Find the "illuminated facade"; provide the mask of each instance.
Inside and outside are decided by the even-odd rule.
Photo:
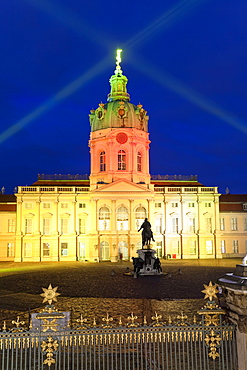
[[[16,223],[13,235],[15,247],[11,255],[2,253],[1,260],[30,261],[73,261],[77,260],[98,261],[104,260],[117,261],[121,252],[125,261],[136,255],[136,250],[141,247],[141,235],[137,231],[146,216],[151,222],[155,241],[152,246],[157,252],[158,257],[179,258],[222,258],[222,242],[220,226],[219,195],[216,187],[205,187],[197,181],[196,177],[168,176],[151,177],[149,170],[149,147],[148,114],[141,104],[136,105],[132,104],[126,86],[128,81],[121,70],[119,54],[116,69],[110,80],[111,91],[105,104],[100,103],[97,109],[91,111],[89,116],[91,128],[89,144],[91,160],[90,177],[84,179],[79,176],[40,176],[37,182],[30,186],[19,187],[16,196]],[[6,248],[7,239],[4,239],[1,248]],[[238,250],[238,254],[246,252]]]

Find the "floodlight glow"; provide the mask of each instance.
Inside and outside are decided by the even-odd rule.
[[[103,71],[109,64],[110,57],[108,56],[91,68],[91,69],[84,73],[75,80],[62,89],[53,97],[49,99],[42,104],[32,112],[14,124],[6,130],[0,134],[0,144],[15,134],[19,131],[25,126],[35,119],[36,119],[66,98],[76,91],[83,85],[84,85],[90,80]]]
[[[158,71],[156,67],[152,66],[143,60],[139,60],[137,63],[137,57],[133,65],[140,71],[141,71],[150,78],[162,86],[165,87],[179,95],[205,111],[211,114],[233,127],[246,134],[247,134],[247,122],[237,117],[231,112],[225,110],[218,105],[202,95],[196,91],[190,88],[173,77],[169,76],[166,72],[160,70]]]

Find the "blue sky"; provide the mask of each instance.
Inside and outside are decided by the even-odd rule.
[[[219,186],[219,191],[224,193],[227,186],[231,193],[247,193],[247,173],[246,169],[247,147],[246,143],[247,133],[247,47],[247,2],[243,0],[234,1],[230,0],[206,1],[195,0],[173,1],[128,1],[118,3],[114,1],[59,0],[3,0],[1,4],[0,23],[1,38],[0,43],[1,52],[0,73],[1,88],[0,93],[0,154],[2,159],[0,169],[0,187],[5,186],[7,193],[12,193],[14,186],[28,185],[36,181],[38,173],[89,174],[89,157],[88,142],[90,130],[88,116],[90,109],[96,108],[101,101],[105,102],[109,91],[109,79],[115,68],[115,49],[122,48],[122,69],[129,80],[128,87],[132,104],[142,103],[150,116],[149,127],[151,143],[150,156],[150,174],[197,175],[200,182],[208,186]]]

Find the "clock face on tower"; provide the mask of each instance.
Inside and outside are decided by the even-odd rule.
[[[128,138],[128,136],[124,133],[118,133],[116,137],[117,142],[121,144],[123,144],[127,142]]]

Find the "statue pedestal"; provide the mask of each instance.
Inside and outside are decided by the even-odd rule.
[[[143,276],[144,275],[160,275],[162,274],[159,259],[155,258],[156,251],[152,249],[139,249],[138,251],[137,249],[138,258],[144,261],[142,268],[139,271],[139,275]]]

